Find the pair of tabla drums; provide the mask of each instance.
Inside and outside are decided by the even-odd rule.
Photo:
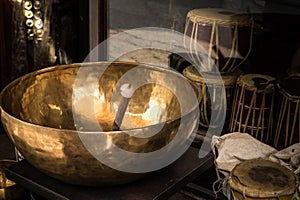
[[[226,112],[225,122],[223,129],[223,133],[236,131],[243,132],[247,132],[263,141],[270,139],[269,135],[271,131],[274,97],[274,88],[271,84],[263,89],[257,89],[254,80],[259,80],[262,82],[268,82],[275,79],[267,75],[253,74],[249,74],[243,75],[243,72],[237,70],[232,73],[221,74],[221,79],[217,76],[213,74],[204,72],[200,74],[192,65],[183,70],[183,74],[198,85],[201,95],[199,102],[200,115],[199,122],[199,127],[206,131],[211,126],[215,126],[209,122],[211,122],[211,114],[213,110],[220,114],[220,118],[222,117],[221,113]],[[212,107],[216,100],[213,98],[216,93],[221,93],[225,90],[225,94],[221,95],[222,100],[218,102],[222,104]],[[222,120],[214,119],[217,122]],[[211,91],[214,94],[210,94]]]
[[[185,76],[198,84],[202,94],[200,101],[200,119],[199,124],[202,129],[206,130],[210,127],[216,128],[221,125],[218,123],[226,112],[224,131],[227,132],[229,127],[229,121],[236,80],[241,73],[238,68],[248,56],[251,50],[253,29],[253,19],[251,15],[232,10],[217,8],[202,8],[192,10],[188,12],[186,20],[184,36],[185,36],[184,43],[190,58],[197,68],[197,70],[191,66],[186,68],[183,72]],[[217,115],[214,119],[215,124],[212,124],[210,118],[213,110]],[[225,87],[225,94],[221,95],[221,100],[215,101],[214,97],[224,91]],[[222,75],[220,80],[219,71]],[[219,106],[215,103],[219,101]]]
[[[243,132],[251,134],[255,138],[280,150],[296,143],[300,142],[299,129],[300,131],[300,76],[289,76],[278,78],[276,79],[270,76],[261,74],[245,74],[247,75],[242,75],[237,79],[230,121],[230,132]]]
[[[296,176],[293,171],[278,163],[277,163],[259,158],[260,159],[252,159],[244,161],[234,167],[230,174],[228,178],[228,183],[230,187],[231,195],[231,199],[238,200],[298,200],[299,196],[298,186],[299,186]]]
[[[215,72],[217,68],[219,72],[232,72],[242,64],[246,59],[251,51],[253,31],[254,21],[252,15],[245,13],[238,12],[240,11],[217,8],[203,8],[199,9],[195,9],[188,12],[185,27],[184,38],[184,44],[189,54],[189,56],[194,63],[203,69],[200,71]],[[209,58],[207,62],[203,62],[203,56]],[[214,65],[217,67],[212,67]]]
[[[292,88],[299,85],[299,78],[282,78],[281,81],[275,84],[270,84],[263,88],[259,88],[255,85],[258,81],[263,83],[272,82],[274,78],[266,75],[256,74],[249,74],[241,76],[236,71],[239,67],[246,59],[251,51],[254,23],[253,17],[249,14],[226,9],[212,8],[203,8],[189,11],[187,17],[185,28],[185,37],[191,38],[184,41],[190,57],[198,69],[196,72],[191,66],[184,70],[182,74],[199,84],[202,95],[200,102],[200,127],[207,129],[210,125],[210,116],[213,95],[209,95],[207,91],[210,86],[213,93],[221,91],[223,85],[225,88],[224,102],[226,99],[226,116],[224,130],[226,131],[228,126],[230,131],[248,132],[262,142],[270,144],[279,149],[287,147],[292,144],[300,141],[300,107],[299,102],[300,96],[299,92],[292,91]],[[217,75],[213,76],[213,73],[220,71],[223,82],[218,80]],[[197,44],[204,48],[204,52],[197,52]],[[209,77],[200,75],[198,70],[204,73],[212,74]],[[224,103],[219,107],[212,108],[213,109],[224,109]],[[214,64],[217,68],[212,67]]]
[[[211,74],[201,75],[192,65],[183,70],[183,75],[195,82],[199,87],[201,93],[201,97],[199,102],[200,112],[199,127],[205,130],[212,126],[218,126],[218,124],[211,124],[211,112],[216,110],[216,113],[226,112],[225,123],[224,122],[223,132],[239,132],[248,133],[259,140],[265,143],[273,146],[278,149],[282,149],[296,143],[300,142],[300,76],[289,76],[278,79],[264,74],[242,74],[241,70],[234,73],[229,73],[221,75],[221,79]],[[215,93],[221,93],[225,90],[225,94],[219,95],[222,99],[218,101],[221,105],[212,107],[215,100],[213,98]],[[218,123],[218,117],[222,118],[221,114],[213,120]]]

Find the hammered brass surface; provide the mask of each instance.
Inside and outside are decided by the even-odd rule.
[[[1,93],[0,99],[1,111],[1,119],[10,138],[27,161],[41,171],[55,178],[71,184],[95,186],[104,185],[113,185],[127,183],[140,178],[146,174],[120,172],[105,165],[92,156],[83,144],[77,130],[87,138],[97,130],[98,137],[105,138],[124,150],[137,153],[151,152],[161,148],[168,144],[174,136],[182,119],[186,118],[188,122],[184,124],[184,128],[188,131],[192,128],[197,118],[195,110],[198,109],[198,104],[193,104],[180,86],[180,80],[187,80],[180,74],[170,69],[135,63],[116,62],[109,65],[103,62],[95,63],[74,64],[51,67],[30,73],[10,83]],[[130,100],[120,131],[112,131],[116,110],[121,97],[115,90],[124,74],[133,70],[135,79],[157,80],[157,83],[145,84],[137,88]],[[147,138],[135,137],[163,123],[165,123],[163,127],[157,134]],[[154,116],[149,117],[149,108],[155,106],[164,109],[164,113],[157,112]],[[178,97],[173,92],[177,90],[182,90],[185,101],[179,105]],[[99,148],[99,152],[107,152],[109,157],[109,144]],[[189,82],[198,98],[199,94],[194,84]],[[100,79],[96,75],[100,70],[104,71]],[[87,72],[81,76],[79,70],[84,68]],[[74,115],[81,120],[79,125],[74,119]],[[90,87],[97,80],[97,89]],[[103,130],[99,132],[97,128],[100,124]],[[132,80],[124,78],[124,82]],[[97,121],[93,120],[96,116]],[[80,84],[76,85],[78,80]]]

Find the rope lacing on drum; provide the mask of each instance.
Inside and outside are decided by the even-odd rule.
[[[237,23],[242,25],[246,25],[246,26],[251,24],[251,20],[249,20],[249,15],[245,13],[246,14],[237,14],[232,16],[229,20],[221,19],[215,19],[216,22],[218,22],[218,24],[227,25],[229,26],[234,25]],[[187,15],[188,18],[192,21],[196,23],[210,24],[212,19],[207,17],[197,15],[196,17],[192,12],[189,12]],[[236,17],[239,16],[243,16],[243,18],[237,19]]]
[[[215,54],[216,58],[216,64],[220,71],[223,72],[227,71],[230,72],[234,71],[237,68],[248,58],[252,49],[253,34],[254,24],[253,17],[247,19],[248,25],[250,25],[250,34],[249,49],[247,53],[240,63],[235,65],[237,57],[239,44],[238,41],[238,28],[241,24],[241,21],[220,20],[216,20],[211,23],[211,19],[203,17],[194,16],[189,12],[187,16],[184,37],[187,35],[187,31],[191,20],[193,23],[191,34],[191,38],[194,39],[190,41],[191,56],[194,62],[200,65],[204,69],[206,68],[202,63],[201,59],[197,53],[196,46],[198,34],[198,28],[201,23],[203,25],[208,24],[212,24],[211,35],[210,40],[208,52],[208,67],[211,68],[211,62],[210,58],[212,57],[213,44],[214,38],[215,40],[216,50]],[[220,67],[219,52],[220,48],[219,41],[219,36],[218,25],[223,25],[225,24],[234,26],[234,31],[233,36],[229,58],[235,58],[233,59],[228,59],[222,69]],[[194,47],[196,59],[194,57],[192,47],[192,42],[194,42]],[[231,61],[231,67],[229,65]]]

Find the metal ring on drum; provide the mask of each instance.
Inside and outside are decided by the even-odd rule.
[[[237,83],[233,101],[232,112],[230,123],[230,132],[239,132],[248,133],[257,139],[265,143],[270,143],[272,136],[273,116],[274,94],[274,85],[269,83],[275,80],[273,77],[267,75],[259,74],[245,74],[247,75],[242,75],[237,79]],[[256,85],[256,81],[266,84],[264,88],[260,88]]]
[[[253,17],[249,14],[245,13],[241,13],[237,11],[218,8],[203,8],[199,9],[190,10],[187,15],[186,20],[184,36],[192,39],[184,39],[184,43],[185,47],[189,53],[189,55],[193,61],[195,63],[205,70],[207,69],[207,66],[203,66],[203,60],[200,54],[205,54],[213,60],[208,60],[208,67],[215,64],[218,68],[220,72],[229,72],[233,71],[243,63],[251,52],[252,44],[253,27],[254,25]],[[202,53],[197,52],[195,43],[201,44],[207,52],[200,52]]]

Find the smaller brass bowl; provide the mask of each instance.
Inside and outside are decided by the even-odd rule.
[[[3,200],[10,200],[25,199],[25,196],[28,195],[27,191],[22,187],[14,182],[6,178],[5,173],[5,168],[8,167],[13,164],[17,162],[16,161],[10,160],[0,160],[0,199]]]

